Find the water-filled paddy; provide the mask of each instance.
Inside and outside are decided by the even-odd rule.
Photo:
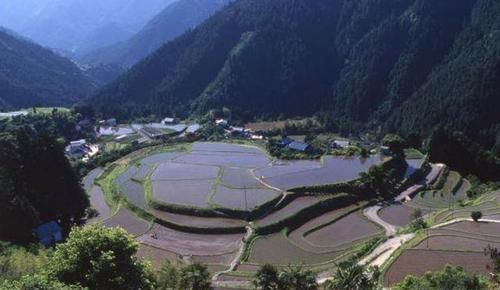
[[[296,187],[317,185],[332,184],[355,179],[359,176],[359,173],[366,171],[372,166],[380,163],[381,159],[380,156],[374,156],[365,159],[361,158],[347,158],[325,157],[323,161],[323,166],[319,168],[312,168],[291,165],[295,167],[292,172],[279,175],[272,172],[273,168],[275,168],[280,171],[285,171],[281,166],[272,166],[267,169],[267,174],[272,177],[265,177],[266,172],[262,172],[263,168],[258,172],[259,176],[264,176],[264,181],[273,186],[284,190]]]
[[[250,170],[245,168],[237,168],[227,167],[223,169],[223,174],[221,178],[221,182],[228,187],[233,188],[237,188],[241,189],[246,188],[258,188],[264,186],[255,178],[254,178]]]
[[[219,167],[213,166],[205,166],[201,165],[187,164],[170,162],[166,162],[160,164],[155,171],[151,177],[152,181],[182,180],[209,179],[215,179],[217,176],[219,171]]]
[[[239,153],[223,152],[216,154],[207,154],[194,152],[189,154],[181,156],[175,160],[176,162],[185,163],[204,165],[220,166],[237,167],[250,168],[254,168],[266,166],[270,162],[266,156],[257,154],[245,154]]]
[[[215,194],[212,200],[216,204],[222,207],[241,210],[251,210],[258,206],[263,204],[281,195],[279,192],[267,189],[256,189],[252,188],[246,189],[234,189],[228,188],[224,186],[218,186]]]
[[[221,152],[227,153],[231,152],[236,153],[261,154],[264,153],[258,148],[253,146],[249,146],[237,144],[222,143],[200,142],[193,144],[192,150],[195,152],[198,151]]]
[[[213,180],[184,180],[180,181],[152,181],[153,193],[153,198],[158,201],[163,203],[199,207],[208,207],[208,197],[212,189],[213,184]]]

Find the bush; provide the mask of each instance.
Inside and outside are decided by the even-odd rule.
[[[471,213],[471,218],[476,222],[480,221],[478,220],[481,219],[483,215],[482,212],[478,211],[475,211]]]

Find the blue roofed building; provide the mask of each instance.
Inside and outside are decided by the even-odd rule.
[[[40,242],[42,244],[45,246],[49,246],[53,245],[57,242],[63,241],[62,240],[62,229],[56,222],[52,221],[47,223],[46,223],[39,226],[33,230],[34,233]]]
[[[310,145],[309,144],[295,141],[288,144],[287,148],[296,151],[305,152],[309,150],[310,149]]]

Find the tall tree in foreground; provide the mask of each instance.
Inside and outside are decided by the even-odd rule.
[[[180,280],[180,289],[187,290],[207,290],[211,289],[210,282],[210,275],[208,271],[207,267],[201,264],[196,263],[185,267],[181,269]]]
[[[76,228],[72,230],[65,244],[58,245],[53,257],[48,264],[47,271],[48,276],[67,284],[78,284],[91,289],[101,290],[114,289],[153,289],[154,283],[154,278],[149,265],[135,257],[139,246],[132,236],[126,233],[123,229],[117,228],[111,229],[96,225],[80,228]]]
[[[316,281],[316,276],[313,271],[308,270],[304,270],[302,267],[298,266],[299,267],[290,267],[284,271],[279,274],[279,289],[300,290],[314,290],[318,289],[318,285]]]
[[[278,271],[274,266],[269,264],[265,264],[258,270],[255,276],[254,286],[259,289],[266,290],[278,290],[279,288],[279,282]]]
[[[338,264],[335,273],[332,278],[332,279],[328,281],[326,285],[326,289],[331,290],[340,290],[344,289],[357,290],[373,290],[377,289],[378,285],[378,281],[380,274],[378,268],[369,267],[369,268],[358,264],[356,259],[346,261]]]
[[[50,221],[58,221],[68,229],[75,223],[79,222],[85,215],[85,210],[89,205],[88,197],[83,190],[75,173],[65,155],[62,146],[53,136],[46,134],[27,126],[0,133],[0,239],[12,241],[30,241],[32,229],[42,223]]]

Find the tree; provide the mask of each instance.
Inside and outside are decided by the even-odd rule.
[[[410,216],[411,225],[410,223],[410,225],[413,231],[415,231],[426,228],[427,226],[426,222],[424,221],[421,209],[414,209]]]
[[[179,271],[175,265],[173,265],[167,260],[157,274],[157,285],[156,289],[159,290],[175,290],[179,288],[180,276],[180,275]]]
[[[443,289],[452,290],[461,290],[465,289],[470,290],[484,290],[488,289],[487,283],[481,279],[479,275],[470,274],[464,271],[463,267],[456,267],[447,265],[443,271],[435,272],[429,272],[420,277],[408,276],[401,282],[395,285],[392,289],[395,290],[419,290],[423,289],[430,290],[439,290]]]
[[[329,290],[340,290],[344,289],[357,290],[368,290],[377,289],[378,283],[378,279],[380,275],[378,268],[370,267],[368,268],[357,263],[357,260],[353,259],[348,261],[343,262],[337,265],[337,268],[331,280],[328,281],[325,288]]]
[[[473,211],[471,214],[471,218],[476,222],[477,222],[481,219],[483,215],[481,211]]]
[[[258,270],[255,276],[254,284],[256,288],[264,290],[278,290],[279,288],[279,284],[278,271],[274,266],[269,264],[265,264]]]
[[[153,289],[154,278],[148,264],[137,259],[135,255],[138,249],[138,244],[133,237],[120,228],[106,228],[96,225],[79,228],[74,228],[69,235],[66,243],[58,245],[54,254],[47,266],[47,275],[67,284],[78,284],[91,289]]]
[[[16,246],[5,242],[0,242],[0,280],[16,280],[26,275],[33,275],[40,272],[43,268],[47,261],[49,254],[48,250],[40,248],[32,247],[28,249],[20,246]]]
[[[84,290],[88,289],[80,286],[72,285],[67,285],[58,281],[43,275],[35,275],[31,276],[25,276],[18,280],[10,281],[4,281],[4,283],[0,284],[0,289],[5,290]]]
[[[308,270],[304,270],[301,266],[294,267],[290,266],[287,270],[283,271],[279,274],[279,289],[298,290],[314,290],[318,289],[318,285],[316,281],[316,275],[312,271]]]
[[[382,143],[384,146],[388,146],[389,148],[394,154],[399,155],[403,155],[404,153],[403,149],[405,148],[405,143],[406,143],[404,139],[398,135],[394,134],[387,134],[383,139]]]
[[[211,289],[210,279],[210,275],[206,266],[196,263],[185,267],[181,269],[180,278],[180,288],[184,290],[206,290]]]

